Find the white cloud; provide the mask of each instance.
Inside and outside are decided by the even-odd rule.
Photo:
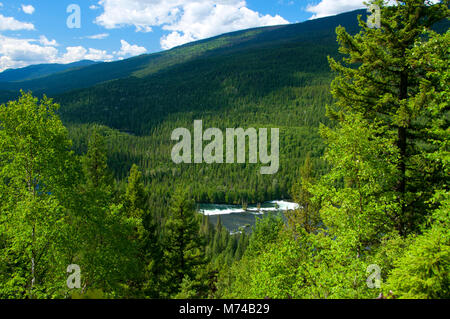
[[[96,5],[92,5],[88,7],[90,8],[88,9],[95,10],[100,9],[100,7]]]
[[[120,51],[116,52],[113,52],[118,56],[123,57],[128,55],[131,56],[135,56],[143,54],[147,52],[147,50],[145,47],[141,47],[137,45],[130,45],[127,41],[123,40],[121,40],[121,47]]]
[[[102,34],[98,34],[89,36],[81,37],[81,39],[88,39],[99,40],[107,38],[110,35],[107,33],[100,33]]]
[[[308,5],[306,11],[313,13],[313,16],[309,19],[315,19],[338,14],[359,9],[367,8],[367,6],[363,3],[368,1],[364,0],[322,0],[316,5]],[[384,2],[388,5],[395,5],[397,1],[391,0]],[[437,3],[441,0],[431,0],[432,5],[433,4]]]
[[[10,68],[14,69],[24,67],[35,64],[50,63],[60,63],[65,64],[82,60],[105,61],[121,60],[127,57],[135,56],[143,54],[147,52],[146,48],[137,45],[133,45],[124,40],[121,40],[121,49],[110,54],[105,50],[101,50],[93,48],[86,48],[82,46],[69,46],[60,50],[57,48],[59,45],[56,40],[49,40],[45,35],[41,35],[38,39],[22,39],[4,36],[0,34],[0,72]]]
[[[55,40],[49,41],[44,35],[37,39],[21,39],[9,37],[0,34],[0,72],[10,68],[19,68],[34,64],[49,63],[69,63],[87,59],[97,61],[110,61],[114,59],[114,55],[106,53],[108,51],[91,48],[87,49],[81,46],[67,47],[64,53],[60,51],[56,48],[57,44]]]
[[[19,21],[12,17],[6,17],[1,14],[0,15],[0,31],[4,31],[9,30],[13,31],[22,30],[33,30],[35,29],[33,24]]]
[[[171,32],[161,39],[161,48],[166,49],[192,41],[198,40],[228,32],[255,27],[289,23],[280,16],[263,15],[247,8],[245,1],[241,0],[100,0],[99,3],[105,11],[96,19],[96,23],[108,29],[118,28],[126,26],[134,26],[137,32],[150,32],[155,25]]]
[[[48,40],[46,36],[42,35],[43,36],[40,36],[39,42],[44,46],[58,46],[58,44],[56,40]]]
[[[223,33],[260,26],[264,26],[289,23],[279,16],[261,15],[257,12],[251,10],[246,7],[244,2],[236,3],[236,5],[215,4],[209,1],[206,3],[191,3],[185,6],[185,12],[178,21],[170,25],[163,26],[163,29],[172,31],[169,35],[161,38],[161,47],[167,49],[189,42],[214,36]]]
[[[56,59],[59,51],[54,47],[36,44],[35,42],[39,42],[38,40],[30,39],[20,39],[12,38],[0,35],[0,72],[8,68],[17,68],[27,66],[33,64],[49,62]]]
[[[26,5],[22,4],[21,6],[24,13],[29,14],[30,14],[30,15],[34,13],[35,9],[32,5]]]
[[[82,60],[105,61],[113,61],[114,56],[109,54],[104,50],[100,50],[91,48],[87,49],[81,46],[77,46],[75,47],[67,47],[66,50],[67,52],[61,57],[56,60],[56,62],[61,63],[70,63]]]
[[[313,13],[312,19],[320,18],[354,10],[364,8],[367,6],[363,4],[364,0],[323,0],[316,5],[308,5],[306,11]]]

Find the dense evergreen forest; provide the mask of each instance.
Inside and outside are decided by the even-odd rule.
[[[298,165],[308,153],[312,153],[317,169],[325,170],[326,164],[320,159],[324,146],[318,132],[319,122],[328,123],[324,106],[332,102],[329,86],[332,78],[326,59],[328,55],[338,56],[334,30],[337,25],[344,25],[355,33],[357,29],[356,13],[348,13],[340,16],[292,25],[239,32],[188,45],[164,53],[101,65],[96,65],[76,71],[59,73],[33,82],[15,82],[11,84],[19,88],[32,89],[35,95],[41,96],[40,87],[49,87],[46,93],[62,106],[59,113],[69,132],[78,155],[87,151],[87,140],[93,126],[101,125],[108,144],[108,162],[117,180],[124,180],[134,162],[141,167],[145,182],[152,184],[153,194],[160,199],[172,185],[175,177],[192,186],[195,200],[199,202],[231,203],[238,204],[244,202],[255,203],[273,199],[290,198],[291,185],[297,177]],[[171,131],[178,127],[192,128],[194,119],[203,119],[204,127],[233,128],[280,127],[280,143],[283,149],[280,160],[280,172],[275,178],[259,175],[259,165],[176,165],[169,159],[173,144],[170,140]],[[102,81],[104,74],[125,76],[131,72],[133,76],[107,82],[85,89],[58,94],[62,82],[65,87],[77,88],[79,83]],[[13,93],[6,93],[4,100],[12,99]]]
[[[180,63],[142,77],[133,77],[109,82],[89,88],[56,96],[55,100],[63,106],[60,113],[63,121],[69,125],[70,136],[80,154],[86,151],[86,141],[92,123],[103,125],[109,144],[109,162],[119,180],[124,178],[133,163],[138,164],[143,171],[145,181],[152,184],[153,191],[159,197],[173,187],[174,178],[191,186],[195,200],[201,202],[239,204],[243,202],[254,203],[275,199],[290,198],[291,185],[297,177],[298,163],[304,159],[307,153],[312,153],[318,169],[325,169],[325,163],[320,160],[324,147],[318,132],[319,123],[327,123],[324,106],[333,101],[328,89],[332,78],[326,59],[328,54],[337,55],[337,46],[332,27],[325,32],[319,29],[311,35],[306,27],[292,26],[287,30],[265,30],[263,39],[252,39],[259,34],[255,31],[237,35],[231,47],[221,44],[227,41],[219,38],[193,48],[188,47],[188,53],[203,50],[204,46],[213,48],[219,46],[216,52],[203,55],[199,58]],[[283,149],[280,160],[280,173],[273,177],[259,175],[260,165],[175,165],[169,158],[174,143],[170,140],[171,132],[178,127],[193,129],[193,121],[202,118],[204,127],[231,128],[280,128],[280,143]],[[351,25],[356,31],[355,13],[332,22],[336,26],[341,22]],[[247,38],[245,45],[241,44],[242,37]],[[351,15],[353,23],[346,22]]]
[[[2,84],[0,115],[0,298],[378,298],[449,298],[450,277],[449,176],[449,59],[448,2],[432,5],[426,0],[414,0],[395,6],[384,6],[382,1],[374,0],[381,8],[381,28],[369,28],[361,11],[294,25],[242,31],[190,44],[168,51],[110,64],[97,64],[22,82]],[[280,128],[280,171],[275,175],[259,175],[260,164],[174,164],[171,160],[171,132],[177,127],[191,128],[196,119],[202,119],[204,127]],[[286,214],[285,219],[273,215],[259,220],[250,233],[230,234],[218,218],[216,226],[196,211],[196,203],[257,203],[278,199],[292,199],[302,207]],[[67,265],[80,265],[81,277],[80,288],[67,288]],[[370,269],[380,270],[372,283]],[[27,89],[16,98],[18,87]]]

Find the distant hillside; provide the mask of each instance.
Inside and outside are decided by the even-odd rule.
[[[88,88],[100,83],[131,77],[143,78],[177,65],[181,65],[200,58],[206,58],[225,55],[234,52],[249,50],[260,47],[265,47],[269,48],[279,44],[316,40],[330,44],[335,44],[335,27],[341,25],[351,32],[357,32],[358,28],[356,17],[360,13],[364,19],[367,13],[364,9],[329,17],[312,20],[301,23],[244,30],[230,33],[191,43],[166,51],[151,54],[147,54],[120,61],[99,63],[88,61],[82,61],[69,65],[40,65],[14,70],[7,70],[0,74],[0,102],[13,96],[12,92],[17,92],[21,89],[30,90],[37,94],[54,95],[81,88]],[[448,29],[448,20],[436,25],[436,30],[442,32]]]
[[[280,95],[280,90],[291,88],[314,87],[321,84],[328,91],[330,72],[327,60],[327,55],[338,56],[335,29],[338,25],[345,26],[351,33],[358,32],[357,15],[366,13],[361,10],[336,16],[283,26],[279,26],[240,31],[185,45],[162,53],[144,56],[115,63],[115,72],[131,72],[129,67],[132,63],[136,68],[129,77],[113,80],[84,89],[73,91],[55,96],[62,106],[61,112],[65,120],[77,123],[100,123],[113,128],[136,134],[145,134],[171,114],[181,112],[218,112],[240,104],[254,104],[271,94]],[[65,74],[79,77],[85,73],[101,68],[106,69],[100,74],[105,75],[110,64],[100,64]],[[73,84],[77,82],[77,77],[66,83]],[[270,123],[277,123],[277,119],[272,119]],[[287,96],[280,96],[280,102]]]
[[[51,75],[57,73],[65,71],[72,70],[83,67],[93,65],[99,63],[93,61],[85,60],[80,61],[68,64],[44,64],[32,65],[27,67],[15,69],[8,69],[0,73],[0,82],[16,82],[27,81],[36,79]]]
[[[319,38],[335,43],[334,34],[335,27],[340,24],[357,31],[356,14],[366,14],[364,10],[357,11],[343,14],[337,16],[313,20],[302,23],[279,26],[259,28],[234,32],[208,39],[187,44],[170,50],[152,54],[143,55],[120,61],[101,63],[50,75],[45,77],[12,83],[0,83],[0,91],[8,91],[31,90],[35,93],[45,93],[51,95],[66,92],[74,89],[87,88],[103,82],[130,77],[145,77],[167,69],[173,66],[178,65],[201,58],[206,58],[225,55],[234,52],[249,50],[264,46],[269,47],[289,43],[308,41]]]

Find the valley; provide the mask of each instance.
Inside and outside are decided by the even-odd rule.
[[[367,10],[357,10],[298,23],[241,30],[181,45],[169,50],[106,62],[81,61],[74,64],[42,64],[0,72],[0,299],[265,299],[386,299],[397,298],[448,299],[450,266],[449,132],[449,3],[415,0],[389,5],[373,0],[379,24],[367,23]],[[147,49],[122,41],[139,54]],[[93,37],[105,39],[109,36],[104,33]],[[94,12],[107,2],[100,1]],[[42,41],[56,44],[43,36]]]

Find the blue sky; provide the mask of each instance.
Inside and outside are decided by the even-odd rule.
[[[22,0],[0,0],[0,71],[10,68],[16,68],[39,63],[68,63],[84,59],[107,61],[122,59],[145,53],[152,53],[167,49],[189,42],[228,32],[255,27],[299,22],[314,18],[331,15],[363,7],[363,0],[183,0]],[[66,21],[74,11],[66,12],[70,4],[76,4],[80,9],[80,28],[69,28]]]

